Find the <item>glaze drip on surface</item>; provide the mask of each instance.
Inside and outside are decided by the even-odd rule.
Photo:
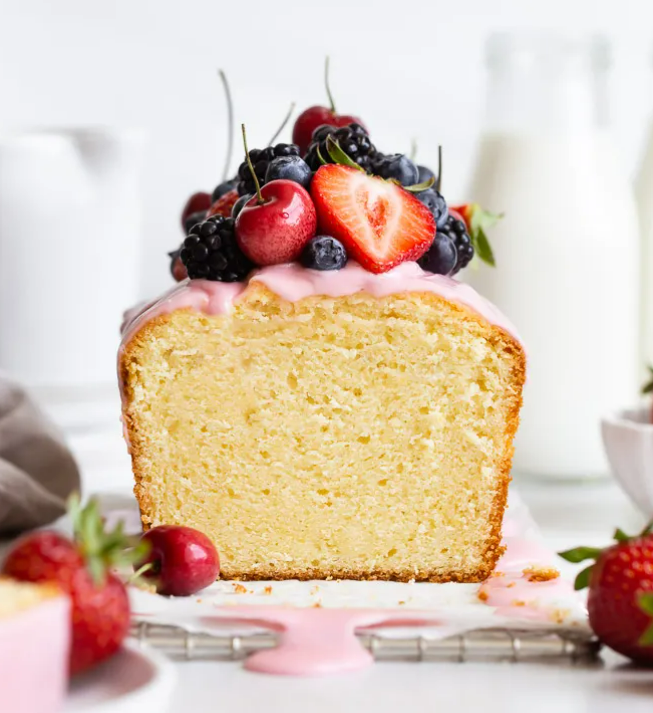
[[[226,314],[250,284],[261,283],[284,300],[295,302],[311,296],[341,297],[363,292],[378,298],[401,293],[431,293],[467,308],[492,324],[502,329],[520,342],[516,329],[500,311],[468,285],[448,277],[425,272],[414,262],[404,263],[386,273],[376,274],[367,271],[356,263],[350,262],[344,269],[336,271],[318,271],[306,269],[295,263],[266,267],[252,273],[247,283],[226,283],[203,280],[185,280],[157,300],[127,314],[123,328],[123,346],[148,322],[161,315],[188,308],[213,315]]]

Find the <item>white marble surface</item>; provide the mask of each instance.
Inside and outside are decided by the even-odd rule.
[[[179,679],[170,708],[171,713],[197,713],[216,710],[282,712],[371,711],[394,713],[399,709],[472,711],[482,707],[488,713],[511,713],[515,711],[570,713],[649,712],[653,701],[653,671],[638,670],[608,652],[601,662],[593,665],[509,663],[380,663],[363,672],[327,679],[296,679],[272,677],[245,672],[240,663],[196,662],[175,663]],[[608,541],[615,526],[634,532],[644,520],[613,481],[570,484],[518,482],[519,490],[551,547],[561,549],[578,544],[599,545]],[[120,443],[117,430],[105,439],[92,436],[77,436],[73,443],[84,472],[84,482],[87,492],[100,491],[124,495],[132,484],[129,463]]]

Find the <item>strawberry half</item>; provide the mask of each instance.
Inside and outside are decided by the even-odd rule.
[[[335,237],[343,243],[351,257],[372,273],[383,273],[403,262],[416,260],[424,254],[433,242],[436,230],[434,218],[428,208],[412,195],[396,184],[376,177],[370,176],[359,170],[341,165],[329,164],[318,168],[311,185],[311,195],[315,204],[320,232]]]

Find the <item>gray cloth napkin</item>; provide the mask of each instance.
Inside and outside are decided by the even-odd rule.
[[[66,500],[70,493],[80,488],[80,477],[78,468],[60,433],[39,409],[23,389],[0,374],[0,536],[5,536],[50,523],[65,513]]]

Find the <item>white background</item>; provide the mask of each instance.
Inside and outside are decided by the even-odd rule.
[[[293,99],[300,107],[325,101],[321,77],[325,54],[332,55],[332,84],[340,111],[361,115],[371,130],[375,143],[385,151],[409,151],[412,136],[419,140],[421,161],[433,163],[437,144],[444,143],[446,155],[445,194],[461,199],[483,118],[484,90],[483,43],[490,31],[509,28],[556,28],[576,34],[604,31],[613,42],[615,67],[612,76],[612,112],[616,137],[629,170],[635,171],[653,101],[653,78],[650,65],[653,43],[653,4],[648,0],[437,0],[427,2],[340,0],[275,0],[0,0],[0,128],[57,124],[111,124],[146,128],[150,138],[144,178],[145,244],[142,293],[150,295],[170,284],[165,253],[180,241],[179,212],[190,191],[212,188],[220,177],[225,149],[225,110],[215,69],[224,67],[232,83],[238,121],[247,122],[252,145],[266,143]]]

